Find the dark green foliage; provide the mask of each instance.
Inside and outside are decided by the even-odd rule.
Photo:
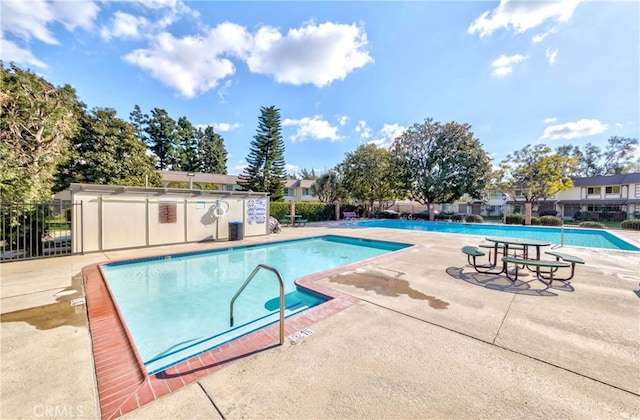
[[[546,210],[548,211],[543,211],[539,212],[539,216],[557,216],[557,211],[551,210]]]
[[[7,69],[0,60],[2,90],[0,94],[0,202],[37,202],[50,200],[54,185],[54,177],[57,166],[68,158],[69,140],[74,134],[77,127],[77,118],[83,109],[72,86],[56,87],[41,77],[30,71],[24,71],[11,63]]]
[[[311,222],[314,221],[322,221],[335,220],[335,205],[331,204],[298,202],[295,206],[295,211],[296,215],[302,215],[303,218]],[[279,220],[284,219],[286,215],[290,213],[290,203],[286,202],[270,202],[270,215]]]
[[[332,203],[341,199],[346,195],[344,190],[342,187],[339,174],[335,171],[331,171],[319,176],[311,187],[315,196],[321,201],[325,203]]]
[[[178,145],[177,152],[177,160],[175,170],[178,170],[188,172],[200,172],[200,162],[198,154],[198,140],[197,131],[187,118],[183,116],[178,120],[176,130],[176,137]]]
[[[402,169],[405,185],[414,200],[424,204],[454,202],[466,193],[473,197],[479,197],[491,172],[490,160],[479,141],[475,139],[469,125],[453,122],[442,124],[429,118],[422,124],[415,124],[394,140],[392,149],[398,158],[403,162]]]
[[[636,230],[640,230],[640,219],[629,219],[631,220],[626,220],[622,222],[621,223],[621,228],[624,229]]]
[[[378,200],[379,208],[385,208],[385,202],[404,197],[405,193],[402,177],[400,161],[387,149],[378,147],[374,144],[366,144],[358,147],[354,152],[345,154],[345,158],[337,167],[338,195],[346,195],[369,205],[368,212],[372,212],[374,202]],[[345,192],[341,193],[342,188]]]
[[[469,214],[471,215],[466,215],[465,220],[468,223],[482,223],[485,221],[484,220],[481,215]]]
[[[285,147],[282,135],[280,111],[274,106],[261,107],[261,114],[259,118],[257,132],[252,141],[249,154],[246,158],[248,165],[239,177],[238,184],[245,190],[269,193],[271,201],[280,201],[283,197],[283,191],[286,180],[285,162],[284,157]]]
[[[563,222],[561,221],[563,220],[556,216],[540,216],[539,219],[540,225],[545,226],[562,226]]]
[[[607,148],[603,151],[597,146],[588,143],[581,148],[577,146],[561,146],[557,148],[557,153],[575,159],[576,165],[574,170],[571,175],[577,177],[589,177],[601,175],[612,175],[624,173],[637,172],[640,167],[640,162],[635,154],[638,146],[638,139],[613,136],[608,139]]]
[[[145,175],[150,186],[160,186],[159,176],[155,170],[152,157],[147,155],[144,143],[136,136],[134,126],[117,117],[115,110],[97,108],[83,115],[80,121],[80,128],[73,140],[71,151],[71,157],[67,163],[60,168],[58,185],[63,189],[68,187],[71,182],[84,183],[137,186],[145,186]]]
[[[148,136],[148,144],[149,148],[157,158],[156,167],[161,170],[171,169],[178,161],[177,151],[178,143],[176,132],[177,127],[175,122],[168,114],[166,110],[158,108],[154,108],[151,112],[151,116],[147,121],[146,132]]]
[[[145,113],[144,115],[139,105],[136,104],[133,111],[129,114],[129,118],[130,122],[134,128],[137,138],[146,144],[148,144],[149,139],[146,130],[149,117]]]
[[[524,220],[524,216],[520,214],[510,214],[506,215],[505,220],[506,224],[514,224],[519,225],[523,224]]]
[[[198,149],[201,171],[205,173],[222,174],[227,174],[227,158],[228,154],[224,144],[224,140],[219,134],[215,132],[213,127],[209,126],[204,129],[205,130],[199,129],[197,133],[198,137]]]
[[[540,225],[540,218],[535,216],[532,216],[530,225]]]
[[[598,222],[588,221],[583,221],[585,222],[581,222],[578,226],[584,228],[589,228],[604,229],[607,227],[603,224]]]

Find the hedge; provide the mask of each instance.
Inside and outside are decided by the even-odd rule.
[[[483,223],[484,221],[484,220],[481,215],[472,214],[466,216],[465,221],[468,223]]]
[[[520,214],[510,214],[506,215],[505,220],[506,224],[523,224],[524,218],[524,216]]]
[[[563,222],[561,221],[563,220],[556,216],[542,216],[538,219],[540,219],[540,225],[547,226],[562,226]]]
[[[640,230],[640,219],[632,219],[630,220],[626,220],[622,222],[621,223],[621,228],[624,229],[636,230]]]
[[[603,224],[598,222],[590,221],[586,221],[579,223],[578,227],[589,228],[595,228],[600,229],[604,229],[607,227]]]
[[[335,208],[334,204],[307,202],[297,202],[295,205],[295,211],[296,215],[300,215],[309,222],[335,220]],[[290,213],[290,202],[270,202],[270,215],[279,220],[284,219],[286,215]]]

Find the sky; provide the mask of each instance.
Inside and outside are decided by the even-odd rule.
[[[160,0],[144,1],[91,1],[1,0],[0,58],[36,72],[55,85],[71,84],[87,107],[113,107],[125,121],[137,103],[145,114],[155,107],[165,109],[175,121],[184,115],[196,126],[212,125],[223,137],[228,154],[228,173],[241,173],[256,129],[261,107],[274,105],[280,110],[288,172],[330,170],[361,144],[373,143],[386,148],[404,129],[432,117],[434,121],[466,123],[497,166],[509,153],[540,142],[549,146],[594,144],[604,149],[610,136],[640,138],[640,1],[456,1],[366,2],[360,1],[244,2]]]

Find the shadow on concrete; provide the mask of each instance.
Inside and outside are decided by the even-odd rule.
[[[39,330],[48,330],[63,326],[68,326],[81,327],[87,325],[86,318],[86,311],[84,303],[73,307],[71,301],[82,296],[82,274],[79,273],[72,277],[72,284],[60,292],[56,293],[56,302],[51,304],[29,308],[12,312],[1,314],[0,319],[1,323],[10,322],[25,322]]]
[[[553,291],[560,291],[573,292],[574,289],[569,282],[555,281],[552,286],[548,286],[539,281],[534,275],[530,275],[530,278],[520,279],[514,282],[501,275],[482,274],[474,271],[469,271],[465,272],[463,267],[450,267],[446,269],[447,274],[456,279],[462,280],[473,285],[502,292],[525,295],[538,296],[544,296],[549,297],[558,295]]]

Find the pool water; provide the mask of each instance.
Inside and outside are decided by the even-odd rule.
[[[481,224],[396,220],[383,219],[379,220],[362,221],[354,223],[358,226],[390,228],[473,235],[517,237],[541,240],[560,245],[575,246],[630,251],[640,251],[640,248],[606,231],[595,229],[547,227],[537,226],[525,226]]]
[[[289,316],[324,302],[325,298],[297,289],[294,282],[297,278],[405,248],[407,244],[328,235],[319,237],[164,257],[103,265],[101,269],[138,352],[149,374],[156,373],[189,358],[279,320],[279,289],[277,277],[267,270],[260,270],[234,304],[234,327],[230,328],[230,300],[258,264],[265,264],[276,268],[282,276],[285,284],[285,315]]]

